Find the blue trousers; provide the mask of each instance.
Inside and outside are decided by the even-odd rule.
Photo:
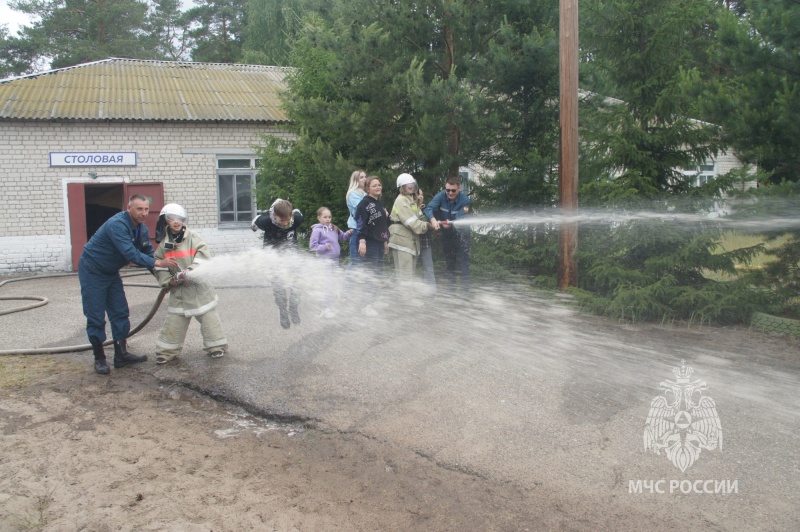
[[[109,275],[91,270],[81,258],[79,262],[79,277],[84,315],[87,319],[86,331],[91,344],[96,345],[101,344],[106,340],[105,323],[105,316],[107,313],[111,325],[112,337],[115,341],[124,340],[130,331],[129,309],[119,271]]]
[[[358,245],[359,241],[358,236],[358,231],[354,230],[352,234],[349,241],[349,255],[352,263],[357,262],[360,257],[358,253]]]
[[[446,264],[446,274],[445,279],[449,281],[454,289],[458,285],[465,291],[469,291],[470,287],[470,261],[471,233],[469,229],[463,230],[452,228],[443,231],[441,240],[443,253]]]
[[[382,274],[386,260],[385,257],[385,243],[381,241],[375,241],[367,239],[366,242],[366,253],[364,257],[359,256],[361,263],[365,265],[377,274]]]

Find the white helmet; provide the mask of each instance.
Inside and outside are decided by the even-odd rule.
[[[411,174],[405,173],[401,173],[397,178],[396,184],[397,188],[410,184],[416,184],[415,178]]]
[[[185,224],[188,220],[188,216],[186,211],[183,207],[175,203],[165,204],[160,213],[160,216],[164,216],[168,220],[178,219]]]

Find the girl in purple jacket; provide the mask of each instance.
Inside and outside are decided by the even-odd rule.
[[[313,225],[310,240],[310,249],[316,253],[317,257],[324,259],[323,275],[325,276],[321,317],[326,318],[334,318],[336,314],[332,307],[336,292],[337,286],[335,266],[337,265],[341,249],[338,241],[348,241],[353,231],[351,230],[344,232],[331,223],[332,215],[328,208],[323,206],[318,209],[317,216],[319,223]]]

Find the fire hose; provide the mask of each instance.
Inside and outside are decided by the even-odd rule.
[[[80,345],[46,348],[0,350],[0,355],[20,355],[53,354],[87,351],[92,349],[92,344],[82,344]],[[145,327],[156,313],[169,290],[168,286],[163,288],[155,284],[139,283],[128,283],[124,286],[134,286],[156,288],[161,288],[153,306],[146,317],[135,327],[129,333],[126,338],[133,336]],[[6,297],[0,296],[0,300],[6,301],[13,300],[35,300],[35,303],[0,311],[1,315],[33,309],[48,304],[48,298],[37,296],[10,296]],[[78,273],[63,273],[10,279],[0,282],[0,288],[8,283],[41,279],[76,276]],[[148,272],[143,271],[121,276],[128,277],[144,274]],[[113,340],[107,340],[102,346],[112,345]]]

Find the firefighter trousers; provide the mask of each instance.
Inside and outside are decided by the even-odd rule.
[[[170,360],[178,356],[181,352],[187,331],[192,318],[181,314],[169,313],[157,341],[156,354]],[[205,313],[194,317],[200,324],[204,350],[209,353],[216,351],[227,351],[228,347],[217,310],[213,309]]]

